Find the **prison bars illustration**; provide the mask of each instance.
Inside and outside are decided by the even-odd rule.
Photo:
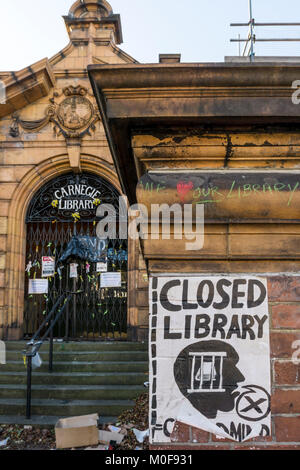
[[[191,387],[188,391],[188,393],[196,393],[219,392],[224,392],[223,385],[223,362],[225,357],[227,357],[227,352],[196,352],[194,353],[189,353],[189,356],[192,357],[191,380]],[[214,389],[214,382],[216,378],[215,369],[216,361],[219,360],[219,378],[220,376],[218,387]],[[206,381],[205,374],[205,364],[211,364],[210,371],[208,375],[208,379]],[[199,357],[201,361],[200,367],[196,375],[195,374],[196,361]],[[203,388],[203,382],[207,382],[210,381],[209,388]],[[195,388],[194,382],[199,380],[199,388]],[[208,359],[206,363],[204,359]]]

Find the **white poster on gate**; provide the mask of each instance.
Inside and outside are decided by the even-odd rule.
[[[231,276],[212,276],[160,277],[152,278],[150,288],[150,443],[170,443],[175,422],[180,422],[212,433],[217,436],[240,442],[259,436],[271,436],[270,395],[271,391],[270,376],[269,317],[266,279],[253,276],[235,275]]]
[[[118,288],[122,286],[121,279],[121,273],[119,272],[107,272],[105,273],[101,273],[101,276],[100,287],[103,288],[117,287]]]
[[[45,256],[43,257],[42,258],[42,277],[51,277],[55,275],[55,257]]]
[[[71,263],[70,266],[70,272],[69,277],[74,279],[78,277],[78,264],[76,263]]]
[[[48,294],[48,288],[49,282],[48,284],[48,279],[30,279],[29,282],[28,293],[31,294]]]
[[[96,269],[97,273],[101,273],[109,271],[108,270],[108,266],[107,262],[97,262],[96,267]]]

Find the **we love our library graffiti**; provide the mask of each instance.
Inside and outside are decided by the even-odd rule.
[[[151,173],[143,176],[139,182],[137,190],[141,200],[147,204],[159,203],[163,200],[166,203],[205,204],[206,216],[230,217],[235,215],[239,217],[241,210],[245,217],[245,209],[250,217],[255,207],[255,217],[259,216],[265,220],[266,218],[279,217],[290,219],[299,218],[300,189],[300,174],[281,171],[273,172],[249,172],[239,173],[227,171],[217,172],[208,172],[204,172],[168,174]]]

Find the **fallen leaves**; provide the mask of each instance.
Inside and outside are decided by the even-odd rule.
[[[120,450],[133,450],[137,447],[141,447],[144,451],[149,449],[149,440],[147,437],[142,444],[137,441],[133,428],[135,428],[141,431],[145,431],[149,429],[149,397],[148,393],[145,393],[135,400],[135,406],[131,409],[122,413],[118,420],[117,425],[126,429],[127,429],[127,434],[121,444],[118,448]]]
[[[56,446],[55,441],[55,436],[54,429],[47,429],[33,428],[32,426],[10,425],[0,425],[0,441],[8,440],[6,445],[0,448],[3,450],[44,450],[55,449]]]

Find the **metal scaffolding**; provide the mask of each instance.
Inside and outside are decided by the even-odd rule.
[[[255,42],[300,42],[300,38],[257,38],[255,32],[255,28],[263,26],[271,27],[282,26],[300,26],[300,23],[296,22],[280,23],[256,23],[253,17],[252,0],[249,0],[249,23],[231,23],[230,26],[235,27],[249,27],[248,37],[244,39],[239,38],[230,40],[231,42],[244,43],[245,44],[242,56],[249,56],[252,63],[255,57],[254,46]]]

